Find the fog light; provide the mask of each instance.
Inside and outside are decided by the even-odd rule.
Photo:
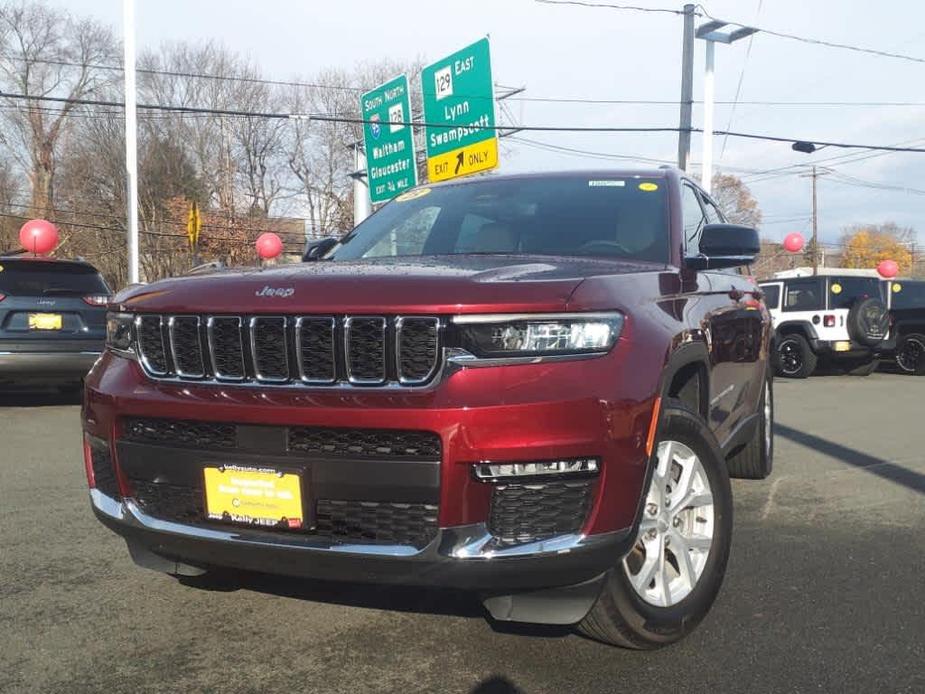
[[[595,458],[579,458],[562,460],[510,463],[479,463],[474,466],[474,474],[477,479],[485,481],[494,481],[508,479],[552,475],[594,474],[599,471],[599,461]]]

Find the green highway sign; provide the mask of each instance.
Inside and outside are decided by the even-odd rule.
[[[385,202],[417,184],[417,176],[411,120],[410,99],[407,76],[402,75],[360,96],[360,110],[364,124],[364,139],[367,162],[368,183],[371,201],[375,203]]]
[[[428,176],[431,181],[440,181],[494,168],[498,165],[498,148],[495,127],[495,108],[488,39],[484,38],[469,46],[424,68],[422,72],[423,109],[424,115]]]

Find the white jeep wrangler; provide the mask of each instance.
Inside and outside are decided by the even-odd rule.
[[[874,271],[821,268],[815,276],[810,268],[799,268],[775,274],[774,278],[760,283],[775,331],[775,367],[777,375],[793,378],[805,378],[812,374],[820,361],[826,361],[854,375],[867,376],[876,369],[880,352],[886,348],[885,341],[889,332],[889,315],[884,300],[884,285]]]

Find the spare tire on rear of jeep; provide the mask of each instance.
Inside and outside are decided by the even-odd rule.
[[[880,299],[873,297],[856,300],[849,310],[846,325],[849,336],[856,343],[869,347],[875,347],[885,340],[889,331],[889,314],[887,308]]]

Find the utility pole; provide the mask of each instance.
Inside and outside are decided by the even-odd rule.
[[[818,259],[819,255],[818,248],[817,201],[817,182],[818,174],[815,164],[812,168],[812,237],[813,259],[813,274],[815,277],[818,273]]]
[[[678,151],[678,168],[686,172],[689,158],[692,121],[693,81],[694,37],[694,20],[695,4],[685,4],[684,9],[681,87],[680,113]]]
[[[128,256],[128,273],[129,283],[134,284],[140,282],[139,265],[138,196],[137,169],[137,135],[135,38],[134,15],[134,0],[123,0],[123,21],[125,104],[125,130],[127,197],[128,236],[127,240]]]

